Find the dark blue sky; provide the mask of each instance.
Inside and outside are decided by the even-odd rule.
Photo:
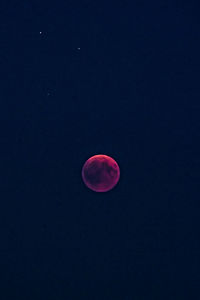
[[[198,193],[199,183],[200,93],[199,82],[200,59],[198,2],[192,1],[113,1],[107,2],[89,1],[57,1],[53,4],[39,1],[8,1],[0,3],[0,74],[1,78],[0,101],[0,190],[1,194],[0,211],[0,300],[28,299],[59,300],[83,299],[159,300],[198,299],[199,289],[199,200]],[[95,193],[85,187],[81,178],[81,167],[90,156],[101,153],[116,158],[121,170],[120,183],[109,193]]]

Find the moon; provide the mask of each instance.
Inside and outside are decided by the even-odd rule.
[[[84,163],[82,170],[82,177],[83,181],[88,188],[96,192],[106,192],[114,188],[118,182],[120,177],[120,170],[119,166],[115,160],[111,157],[103,154],[99,154],[91,157]]]

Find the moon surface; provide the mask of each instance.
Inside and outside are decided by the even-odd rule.
[[[92,190],[96,192],[106,192],[114,188],[118,182],[120,177],[120,169],[116,161],[111,157],[106,155],[100,154],[90,157],[84,164],[82,170],[82,178],[86,186]]]

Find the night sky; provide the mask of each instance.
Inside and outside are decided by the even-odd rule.
[[[200,29],[198,1],[138,1],[67,1],[7,1],[0,2],[0,206],[0,300],[116,300],[172,300],[199,299],[200,259],[199,238],[200,234],[199,215],[200,126]],[[120,166],[121,175],[117,186],[109,192],[98,193],[86,188],[81,177],[82,167],[86,160],[96,154],[105,154],[114,158]]]

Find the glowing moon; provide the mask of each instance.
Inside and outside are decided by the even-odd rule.
[[[86,186],[92,190],[96,192],[106,192],[110,190],[115,187],[119,180],[120,176],[120,171],[119,167],[117,163],[114,159],[109,156],[101,154],[90,157],[83,166],[82,171],[82,178]]]

